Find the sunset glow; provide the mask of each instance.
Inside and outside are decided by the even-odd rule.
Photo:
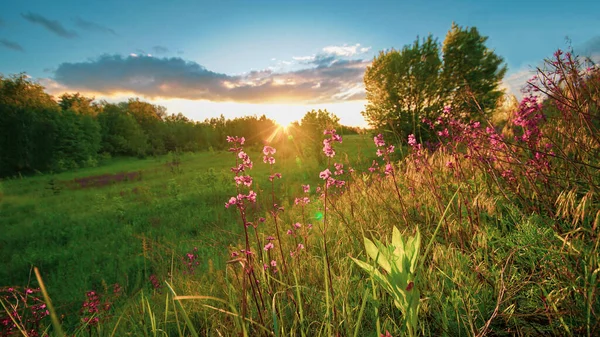
[[[589,29],[596,20],[590,9],[577,13],[578,21],[561,28],[562,20],[556,20],[559,14],[574,9],[563,3],[544,15],[544,20],[535,25],[527,24],[531,19],[511,10],[469,1],[455,5],[440,1],[426,7],[389,1],[376,1],[370,5],[377,15],[351,3],[344,4],[345,15],[339,16],[339,4],[332,2],[304,2],[285,5],[278,3],[184,1],[167,9],[161,2],[139,4],[109,1],[74,10],[75,1],[64,1],[59,4],[51,2],[10,2],[0,14],[0,73],[7,75],[25,72],[56,96],[64,92],[76,92],[111,102],[137,97],[148,102],[165,106],[170,114],[180,112],[191,119],[199,121],[222,115],[228,118],[263,114],[283,125],[299,120],[311,109],[326,109],[340,117],[342,125],[368,126],[361,115],[367,100],[362,76],[378,52],[392,48],[399,49],[427,33],[444,38],[452,22],[480,29],[489,39],[489,47],[504,57],[509,69],[503,84],[507,92],[519,95],[519,90],[539,61],[564,45],[565,34],[569,35],[575,48],[592,56],[600,56],[600,43]],[[544,25],[552,25],[553,29],[544,29]],[[420,16],[436,19],[423,20]]]

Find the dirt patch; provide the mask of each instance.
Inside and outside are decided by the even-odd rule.
[[[135,171],[133,172],[121,172],[114,174],[107,174],[95,176],[91,176],[82,178],[77,178],[67,182],[69,188],[79,189],[88,188],[101,187],[117,183],[129,181],[140,181],[142,178],[142,171]]]

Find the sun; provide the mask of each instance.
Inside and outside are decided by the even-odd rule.
[[[278,114],[275,116],[271,116],[272,119],[286,132],[293,122],[297,121],[298,117],[292,114]]]

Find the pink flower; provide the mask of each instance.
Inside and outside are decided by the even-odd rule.
[[[273,248],[274,248],[274,246],[272,242],[269,242],[268,244],[264,246],[264,250],[267,251]]]
[[[385,170],[385,174],[388,175],[392,174],[393,172],[393,168],[392,164],[388,163],[387,165],[386,163]]]
[[[252,203],[256,202],[256,198],[257,194],[253,191],[250,191],[247,197],[249,201],[254,202]]]
[[[378,135],[374,137],[374,142],[377,147],[381,147],[385,146],[385,142],[383,138],[382,134],[378,134]]]
[[[297,247],[298,250],[301,250],[305,248],[303,244],[301,243],[299,243]]]
[[[229,208],[231,206],[236,204],[237,202],[237,201],[236,197],[231,197],[227,203],[225,203],[225,208]]]
[[[334,157],[335,155],[335,150],[332,148],[330,139],[325,139],[323,142],[323,143],[324,144],[323,151],[327,157]]]
[[[263,150],[263,154],[266,156],[275,154],[276,153],[276,149],[270,146],[264,146]]]
[[[270,263],[272,267],[276,267],[277,266],[277,262],[275,260],[271,260],[271,262]]]
[[[309,193],[310,191],[310,185],[302,185],[302,190],[303,188],[304,193]]]
[[[414,134],[410,134],[408,137],[408,144],[413,147],[417,145],[417,142],[415,137]]]
[[[301,224],[297,222],[298,223],[293,224],[293,227],[296,229],[300,229],[302,225]]]
[[[329,178],[330,176],[331,178],[331,173],[329,169],[325,169],[327,170],[322,171],[319,176],[321,179],[325,180]]]
[[[234,179],[237,185],[243,184],[249,187],[251,186],[253,181],[251,176],[238,176],[234,177]]]

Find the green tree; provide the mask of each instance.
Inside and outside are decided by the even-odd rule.
[[[482,119],[484,117],[489,117],[491,112],[496,108],[503,94],[499,87],[507,69],[503,62],[503,58],[497,55],[485,45],[488,38],[481,35],[475,27],[463,28],[453,23],[444,41],[442,50],[443,54],[443,62],[442,83],[445,90],[444,94],[446,103],[450,105],[457,114],[464,118]]]
[[[19,173],[28,173],[37,170],[41,171],[49,169],[52,164],[57,136],[57,128],[59,113],[59,107],[50,95],[46,94],[42,86],[30,80],[26,74],[20,74],[9,77],[0,76],[0,176],[7,176]]]
[[[59,97],[58,105],[60,106],[63,111],[70,110],[79,114],[85,115],[96,116],[101,110],[101,106],[95,103],[93,97],[91,98],[86,97],[78,93],[70,94],[65,93]]]
[[[118,104],[106,104],[103,108],[103,112],[98,115],[98,120],[102,128],[102,150],[115,155],[127,155],[142,156],[146,155],[148,148],[147,139],[146,135],[134,117],[127,112],[127,103],[120,103]]]
[[[440,72],[442,64],[439,55],[438,41],[430,35],[421,41],[417,39],[412,45],[406,45],[399,51],[394,49],[380,53],[366,70],[364,79],[368,103],[363,115],[371,125],[379,132],[386,130],[393,131],[396,135],[405,138],[409,133],[420,134],[426,131],[421,129],[421,119],[429,118],[441,108]]]
[[[299,126],[292,129],[294,134],[294,138],[299,144],[303,144],[301,149],[304,151],[304,155],[316,156],[321,164],[324,160],[324,156],[322,152],[323,145],[322,143],[324,131],[327,129],[337,129],[339,126],[339,118],[335,114],[328,112],[326,109],[320,110],[312,110],[306,113],[301,120]]]
[[[453,24],[444,41],[440,60],[440,50],[437,40],[430,35],[421,41],[417,40],[411,45],[406,45],[401,51],[392,50],[380,53],[366,70],[364,79],[368,103],[363,115],[376,132],[388,131],[401,139],[406,139],[407,134],[416,134],[422,141],[434,136],[429,128],[422,123],[423,118],[434,120],[442,110],[444,105],[450,105],[457,116],[467,119],[480,119],[489,118],[503,94],[499,89],[499,85],[506,71],[502,58],[486,47],[487,37],[481,36],[476,28],[465,29]]]

